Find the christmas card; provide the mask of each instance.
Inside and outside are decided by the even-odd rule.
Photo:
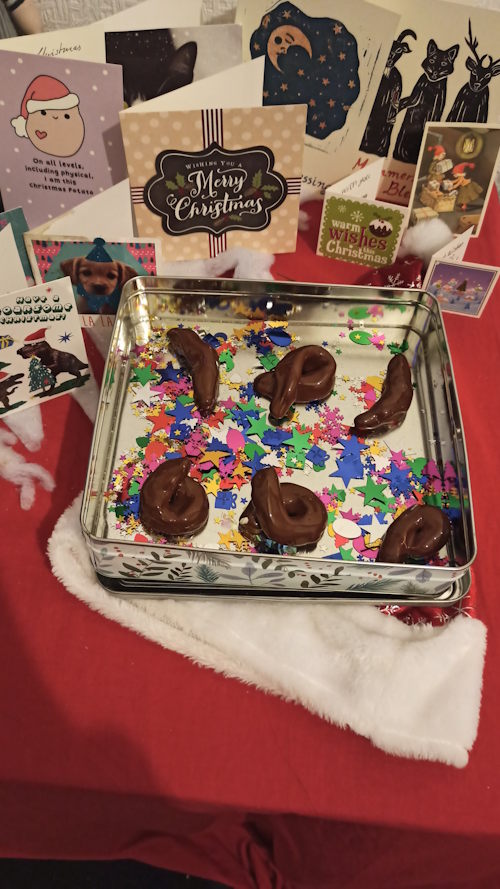
[[[30,55],[14,55],[0,50],[0,76],[4,98],[0,103],[0,124],[2,128],[0,143],[0,185],[4,206],[8,209],[22,205],[30,227],[35,226],[107,188],[126,176],[118,113],[123,106],[122,76],[120,67],[76,60],[51,59]]]
[[[467,262],[455,263],[438,261],[430,264],[427,283],[425,289],[435,297],[439,303],[442,311],[451,312],[472,317],[479,317],[482,312],[499,276],[499,269]]]
[[[80,27],[58,28],[38,34],[24,35],[2,40],[2,49],[18,53],[31,53],[39,56],[64,59],[75,58],[89,61],[106,62],[105,44],[105,31],[127,31],[134,28],[166,28],[176,26],[199,25],[201,13],[201,0],[185,0],[180,4],[166,4],[164,0],[143,0],[145,1],[88,25],[81,21]],[[85,12],[85,4],[79,4],[79,10],[72,4],[72,12]]]
[[[391,45],[360,145],[359,163],[370,156],[387,157],[377,199],[407,206],[409,202],[413,179],[426,123],[432,121],[479,123],[496,123],[500,115],[500,57],[498,38],[500,27],[500,11],[479,8],[475,5],[451,4],[441,0],[378,0],[380,5],[399,14],[400,20]]]
[[[247,106],[261,90],[263,64],[258,61],[236,67],[122,112],[120,116],[136,227],[139,236],[162,238],[162,253],[165,260],[209,258],[236,246],[271,252],[294,252],[296,245],[306,106],[284,105],[279,109]]]
[[[441,218],[456,235],[473,228],[472,236],[476,237],[479,233],[499,162],[500,140],[500,128],[484,124],[452,123],[436,124],[428,123],[425,128],[410,200],[410,225],[416,225],[421,218]]]
[[[233,24],[177,28],[106,32],[106,58],[108,62],[121,65],[123,69],[124,99],[127,106],[146,101],[187,85],[193,82],[240,64],[242,60],[241,26]]]
[[[66,278],[49,285],[45,284],[20,290],[0,297],[0,416],[28,408],[46,399],[62,395],[78,386],[83,386],[90,378],[87,358],[70,279]]]
[[[136,276],[157,274],[157,245],[153,242],[108,242],[98,236],[92,241],[63,238],[39,239],[28,236],[28,251],[35,278],[38,282],[50,283],[66,276],[71,279],[78,312],[82,315],[115,315],[117,310],[124,284]],[[91,323],[85,318],[85,324]]]
[[[381,162],[377,161],[327,189],[324,197],[322,217],[320,226],[317,253],[326,257],[372,267],[380,267],[391,264],[395,259],[406,221],[407,210],[374,199],[379,181]]]
[[[274,4],[264,0],[239,0],[236,19],[243,25],[243,58],[264,58],[265,66],[262,100],[265,107],[292,103],[307,104],[307,120],[304,159],[303,182],[308,191],[322,193],[327,186],[342,179],[356,167],[359,146],[376,94],[399,19],[399,15],[359,0],[339,0],[334,5],[328,0],[304,0],[298,3],[282,2]]]
[[[2,259],[2,272],[0,280],[0,294],[7,293],[18,290],[26,285],[25,273],[19,256],[13,232],[12,226],[8,224],[0,228],[0,255]]]
[[[25,283],[30,287],[34,282],[30,262],[28,257],[24,240],[24,235],[28,229],[28,225],[22,208],[19,207],[0,213],[0,233],[6,226],[11,225],[19,258],[23,268],[26,280]],[[19,290],[19,287],[14,288]]]

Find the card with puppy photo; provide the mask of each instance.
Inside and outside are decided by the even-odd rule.
[[[83,386],[90,378],[89,366],[70,278],[65,278],[50,284],[44,284],[16,291],[0,297],[0,416],[26,409],[46,399],[60,396],[77,387]]]
[[[28,251],[36,279],[46,283],[68,276],[71,281],[78,311],[82,315],[114,315],[117,310],[124,284],[136,276],[157,274],[157,246],[155,242],[108,242],[98,237],[92,241],[67,239],[41,240],[28,236]]]
[[[2,84],[2,100],[0,104],[0,189],[5,210],[21,206],[31,228],[56,216],[126,177],[126,171],[118,115],[123,106],[122,72],[120,66],[89,62],[48,58],[0,50],[0,80]]]
[[[437,261],[431,269],[426,289],[431,295],[435,296],[440,305],[442,311],[473,317],[479,317],[483,311],[487,301],[495,286],[499,275],[499,268],[465,262],[459,263],[443,262]]]

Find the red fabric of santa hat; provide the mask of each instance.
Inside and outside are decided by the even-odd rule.
[[[36,111],[49,110],[67,110],[79,105],[79,97],[73,93],[59,80],[49,75],[39,75],[31,82],[26,91],[21,104],[21,112],[19,116],[11,120],[11,124],[14,128],[18,136],[26,137],[26,123],[28,115]]]
[[[27,343],[33,343],[45,340],[45,335],[48,328],[43,328],[30,334],[25,337],[24,342]]]

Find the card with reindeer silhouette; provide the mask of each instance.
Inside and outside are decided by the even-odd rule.
[[[360,145],[359,163],[369,156],[387,157],[377,198],[404,205],[409,203],[413,179],[426,124],[432,121],[453,123],[496,124],[500,115],[500,49],[497,35],[500,31],[500,11],[459,4],[450,5],[446,0],[422,0],[417,4],[412,0],[377,0],[381,5],[400,14],[400,19]]]
[[[57,397],[77,387],[83,386],[90,378],[89,366],[70,278],[64,278],[49,284],[44,284],[20,290],[0,297],[0,416],[26,409],[46,399]]]
[[[500,157],[500,128],[486,124],[450,123],[434,124],[428,123],[425,128],[424,135],[416,169],[410,201],[410,225],[415,225],[422,219],[441,218],[457,236],[472,228],[472,237],[478,237],[493,184]]]

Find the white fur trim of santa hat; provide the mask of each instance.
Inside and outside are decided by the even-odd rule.
[[[18,117],[11,119],[11,124],[15,131],[17,136],[22,137],[27,137],[26,126],[26,119],[21,114]]]
[[[66,110],[74,107],[79,104],[79,98],[76,94],[68,93],[67,95],[47,100],[39,100],[31,99],[26,102],[26,109],[29,114],[42,110]]]

